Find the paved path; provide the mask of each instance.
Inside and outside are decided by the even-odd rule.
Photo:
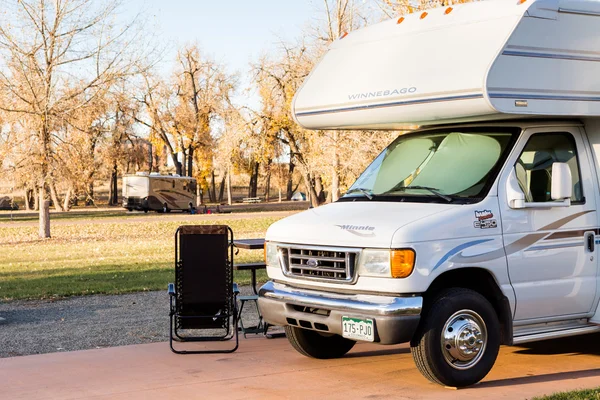
[[[316,360],[301,356],[291,348],[285,339],[252,338],[241,341],[239,350],[232,354],[194,355],[175,355],[169,351],[167,343],[158,343],[0,359],[0,383],[2,398],[11,399],[201,399],[280,399],[354,399],[358,398],[381,399],[521,399],[561,391],[600,386],[600,335],[531,344],[525,347],[503,347],[495,368],[481,384],[457,391],[440,387],[425,380],[416,370],[407,345],[385,347],[361,343],[345,358],[334,360]]]

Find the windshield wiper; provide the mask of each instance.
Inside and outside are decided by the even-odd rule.
[[[360,188],[355,188],[346,192],[346,194],[348,194],[356,192],[360,192],[364,195],[370,200],[372,200],[374,196],[374,195],[370,189]]]
[[[452,202],[453,200],[452,198],[439,192],[439,189],[434,188],[425,186],[405,186],[407,187],[403,187],[393,190],[396,191],[406,191],[407,189],[411,189],[426,190],[439,197],[447,201],[448,202]]]

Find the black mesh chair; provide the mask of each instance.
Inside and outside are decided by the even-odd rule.
[[[233,282],[233,232],[228,226],[218,225],[196,225],[194,226],[180,226],[175,233],[175,284],[169,284],[170,306],[170,346],[172,351],[179,354],[210,353],[229,353],[238,349],[238,320],[236,298],[239,292]],[[182,342],[223,341],[235,338],[235,347],[223,350],[176,350],[173,346],[173,341]]]

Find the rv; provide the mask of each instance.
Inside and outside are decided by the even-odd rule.
[[[600,245],[600,35],[600,2],[583,0],[492,0],[426,10],[354,31],[333,43],[294,97],[293,112],[297,123],[308,129],[402,130],[417,124],[421,128],[399,136],[372,163],[339,201],[285,218],[271,225],[266,235],[265,256],[270,280],[259,291],[259,306],[266,322],[284,326],[291,346],[304,355],[317,358],[342,357],[358,341],[391,344],[409,342],[415,364],[426,378],[444,386],[465,387],[483,379],[495,363],[500,346],[600,332]]]
[[[123,177],[123,207],[129,211],[136,210],[147,212],[151,210],[161,212],[169,212],[173,210],[189,211],[191,213],[196,209],[196,190],[197,184],[195,178],[187,177],[182,177],[178,175],[161,175],[157,173],[138,173],[134,175],[127,175]]]

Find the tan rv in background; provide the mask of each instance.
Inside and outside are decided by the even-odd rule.
[[[150,174],[138,172],[136,175],[127,175],[123,177],[123,207],[130,211],[137,210],[147,212],[150,210],[161,212],[169,212],[172,210],[193,211],[196,207],[196,191],[197,183],[195,178],[176,175],[162,175],[155,173]]]

